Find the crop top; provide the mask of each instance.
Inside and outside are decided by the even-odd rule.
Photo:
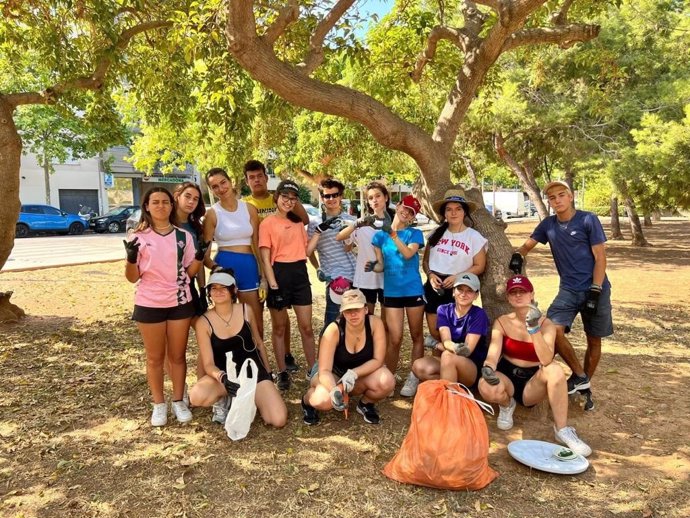
[[[252,241],[253,227],[251,224],[247,203],[238,199],[237,209],[233,212],[228,211],[222,207],[219,201],[212,206],[216,214],[216,226],[214,234],[214,238],[217,243],[218,247],[240,246],[245,245],[250,246]]]
[[[536,351],[533,343],[513,339],[507,336],[505,329],[499,319],[496,320],[504,331],[502,352],[504,356],[515,359],[530,362],[540,363],[540,360],[536,353]]]

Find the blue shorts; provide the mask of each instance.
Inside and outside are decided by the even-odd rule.
[[[238,290],[240,292],[247,292],[259,289],[259,274],[258,265],[255,256],[249,253],[241,253],[221,250],[217,254],[214,260],[217,264],[225,268],[232,268],[234,272]]]
[[[564,326],[567,334],[570,330],[573,322],[578,313],[580,313],[585,332],[588,336],[597,337],[606,337],[613,334],[611,299],[611,285],[605,285],[602,290],[598,303],[596,315],[589,315],[582,313],[587,297],[588,291],[574,291],[561,288],[547,311],[547,317],[557,325]]]

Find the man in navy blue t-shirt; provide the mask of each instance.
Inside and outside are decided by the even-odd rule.
[[[524,256],[539,243],[549,244],[560,279],[559,291],[546,314],[557,326],[556,350],[574,372],[568,380],[568,394],[590,391],[590,380],[596,369],[601,355],[601,338],[613,334],[610,297],[611,286],[606,275],[605,233],[597,216],[589,212],[576,210],[573,205],[573,193],[566,182],[554,181],[546,185],[544,191],[555,214],[542,220],[527,240],[511,257],[510,270],[521,270]],[[569,332],[573,321],[579,312],[587,338],[587,349],[584,360],[584,368],[578,359],[570,342],[565,335]],[[593,410],[593,404],[589,397],[584,409]]]

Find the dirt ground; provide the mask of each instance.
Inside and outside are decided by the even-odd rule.
[[[570,422],[594,449],[589,470],[579,476],[556,476],[532,470],[510,459],[505,446],[514,439],[529,438],[553,441],[549,411],[542,405],[532,410],[517,409],[515,427],[507,433],[497,430],[494,417],[487,417],[491,444],[489,462],[501,476],[481,492],[442,491],[398,484],[385,478],[380,471],[399,448],[409,425],[411,401],[397,396],[380,404],[381,425],[366,425],[354,411],[348,422],[340,415],[322,415],[321,425],[311,428],[303,425],[298,400],[307,383],[300,378],[286,395],[290,421],[284,430],[270,430],[257,418],[246,441],[231,443],[220,426],[210,423],[210,410],[194,409],[195,421],[183,427],[172,420],[163,429],[152,429],[148,422],[150,408],[141,341],[130,315],[134,289],[123,277],[123,262],[0,274],[1,289],[16,291],[13,300],[30,314],[18,324],[0,326],[0,438],[0,516],[69,516],[289,516],[312,517],[398,516],[575,517],[690,517],[690,363],[688,345],[690,341],[690,226],[687,221],[665,221],[646,231],[653,248],[636,249],[627,242],[608,242],[609,275],[613,285],[616,336],[605,341],[603,356],[594,383],[596,410],[585,415],[579,400],[570,401]],[[547,306],[557,290],[557,279],[547,247],[538,247],[530,256],[530,271],[542,306]],[[513,244],[520,244],[534,223],[510,224],[508,231]],[[323,308],[323,289],[315,289],[314,329],[319,330]],[[570,337],[582,356],[584,337],[579,323]],[[196,364],[196,348],[192,335],[188,353],[189,366]]]

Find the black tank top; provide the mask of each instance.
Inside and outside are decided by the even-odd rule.
[[[241,367],[247,358],[253,359],[256,363],[258,367],[258,381],[265,379],[269,379],[268,373],[261,359],[258,349],[254,343],[249,323],[245,319],[239,333],[228,338],[220,338],[216,335],[212,325],[207,317],[203,315],[211,328],[211,343],[215,366],[221,370],[225,371],[227,365],[226,352],[232,352],[232,358],[235,365],[237,377],[239,376]]]
[[[374,355],[373,337],[370,322],[370,318],[368,315],[365,320],[365,345],[361,350],[355,353],[350,353],[345,344],[345,328],[346,322],[343,317],[338,321],[339,335],[339,342],[335,350],[333,364],[333,371],[343,373],[349,369],[355,368],[372,359]]]

